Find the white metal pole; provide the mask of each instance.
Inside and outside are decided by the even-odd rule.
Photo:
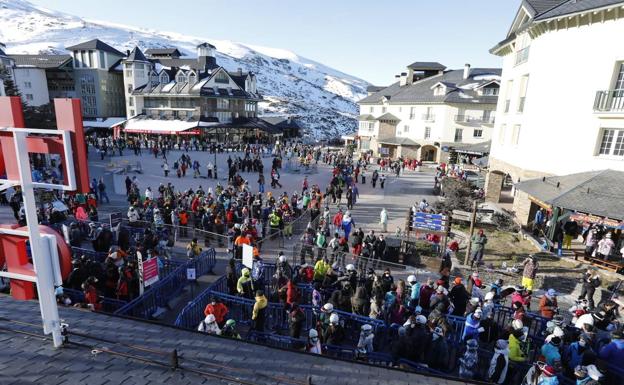
[[[28,229],[32,259],[37,278],[37,289],[44,330],[45,334],[52,334],[54,346],[58,347],[62,346],[62,340],[59,315],[54,290],[54,274],[48,246],[43,244],[45,240],[41,238],[38,223],[31,169],[26,142],[27,132],[14,132],[14,141],[18,164],[26,221]]]

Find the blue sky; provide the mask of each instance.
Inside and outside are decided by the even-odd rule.
[[[186,0],[182,1],[136,0],[77,1],[73,0],[30,0],[37,4],[83,17],[170,31],[214,39],[226,39],[251,44],[287,49],[378,85],[385,85],[394,81],[394,76],[414,61],[437,61],[451,68],[461,68],[465,62],[480,67],[501,67],[501,59],[488,53],[488,49],[503,39],[521,0],[375,0],[260,0]]]

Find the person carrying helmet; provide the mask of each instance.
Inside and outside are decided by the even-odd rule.
[[[345,333],[344,329],[342,325],[340,325],[340,320],[338,314],[332,313],[329,318],[329,326],[325,330],[323,334],[323,340],[325,344],[329,345],[338,346],[342,345],[345,338]]]
[[[306,347],[306,352],[316,354],[322,354],[322,349],[317,330],[315,329],[310,329],[308,335],[308,341]]]
[[[356,355],[358,359],[363,359],[365,360],[370,353],[374,352],[374,345],[373,347],[374,336],[371,324],[363,324],[361,328],[360,336],[358,341]]]
[[[221,330],[217,324],[214,314],[208,314],[205,318],[205,319],[201,321],[197,329],[198,331],[209,334],[213,334],[217,335],[221,334]]]
[[[230,319],[226,321],[225,325],[221,331],[221,335],[225,337],[227,337],[235,339],[241,339],[241,338],[240,334],[236,331],[236,321],[232,319]]]

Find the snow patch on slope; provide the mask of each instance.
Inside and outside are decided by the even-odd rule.
[[[366,96],[367,82],[298,55],[289,50],[244,44],[227,40],[216,40],[170,32],[134,27],[112,22],[83,19],[79,17],[43,8],[23,0],[0,0],[0,41],[6,43],[9,53],[37,53],[42,52],[67,53],[64,47],[97,38],[121,51],[130,50],[136,45],[143,49],[175,46],[190,57],[194,57],[197,45],[206,41],[217,47],[217,60],[220,65],[231,71],[241,68],[245,71],[254,71],[258,76],[258,88],[266,100],[260,104],[258,113],[266,115],[288,114],[297,116],[304,122],[307,135],[314,138],[333,138],[356,130],[358,109],[356,101]]]

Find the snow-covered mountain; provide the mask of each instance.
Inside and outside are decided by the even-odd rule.
[[[232,72],[238,68],[258,74],[258,86],[266,101],[259,105],[260,115],[276,115],[289,114],[299,116],[306,126],[306,134],[314,138],[333,138],[356,129],[357,101],[366,95],[367,82],[298,55],[288,50],[256,46],[229,41],[214,40],[207,38],[133,27],[107,22],[88,20],[75,16],[43,8],[23,0],[0,0],[0,42],[6,43],[8,53],[67,53],[64,47],[95,38],[99,39],[122,51],[138,46],[143,49],[175,46],[187,55],[194,57],[196,45],[205,41],[217,46],[217,62]]]

